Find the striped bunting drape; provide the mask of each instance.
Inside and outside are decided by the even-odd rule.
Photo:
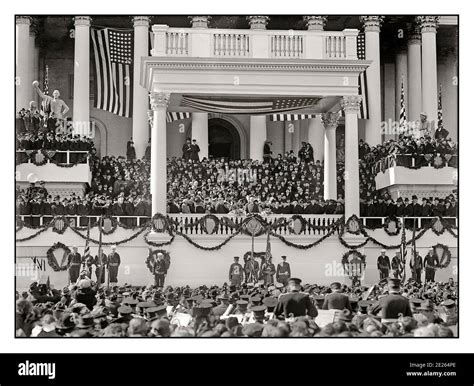
[[[360,109],[358,113],[358,119],[369,119],[368,103],[367,82],[366,71],[363,71],[359,76],[359,94],[363,97],[360,105]],[[365,47],[365,32],[360,32],[357,37],[357,55],[359,60],[366,60]]]
[[[316,118],[318,114],[273,114],[271,115],[270,116],[270,121],[292,121],[309,119]]]
[[[167,112],[166,117],[167,122],[170,123],[174,121],[181,120],[189,118],[191,118],[191,113],[189,112]]]
[[[94,55],[94,62],[93,69],[95,72],[95,107],[115,114],[124,117],[132,117],[133,87],[133,30],[118,30],[106,28],[101,29],[95,28],[91,28],[92,47]]]

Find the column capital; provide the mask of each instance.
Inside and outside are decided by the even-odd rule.
[[[434,32],[435,34],[438,26],[439,17],[437,16],[418,16],[416,19],[420,27],[421,33],[430,32]]]
[[[162,108],[166,109],[168,107],[169,103],[170,94],[168,93],[158,92],[156,93],[150,93],[150,103],[152,110],[156,111]]]
[[[248,22],[251,30],[252,29],[265,30],[269,20],[270,20],[270,16],[247,16],[246,19]]]
[[[148,110],[147,111],[148,122],[150,127],[151,129],[153,126],[153,120],[154,114],[154,110],[150,109]]]
[[[303,16],[303,19],[305,22],[308,30],[318,30],[322,31],[327,22],[327,16]]]
[[[88,26],[88,28],[91,24],[92,18],[89,16],[75,16],[74,18],[73,16],[74,25],[77,26],[81,25],[84,26]]]
[[[373,32],[380,32],[381,26],[383,22],[384,18],[384,16],[360,16],[360,20],[364,25],[364,31],[366,32],[370,31]]]
[[[345,96],[341,99],[340,103],[345,113],[352,112],[352,113],[356,113],[359,111],[362,98],[360,95],[354,95],[352,96]]]
[[[340,117],[340,112],[329,112],[321,114],[321,120],[325,129],[336,129],[338,125],[338,121]]]
[[[144,26],[149,27],[151,21],[151,17],[149,16],[134,16],[131,18],[132,20],[133,27]]]
[[[419,32],[413,31],[415,32],[410,33],[408,36],[407,44],[421,44],[421,36]]]
[[[32,17],[28,16],[16,16],[16,24],[25,24],[29,26],[30,25],[32,21]]]
[[[211,16],[189,16],[188,19],[189,17],[192,27],[193,28],[208,28],[211,18]]]

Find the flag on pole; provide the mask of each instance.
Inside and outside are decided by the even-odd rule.
[[[49,69],[47,64],[45,67],[45,70],[43,84],[43,92],[45,95],[49,95]]]
[[[415,278],[416,278],[416,276],[415,272],[418,267],[416,266],[417,262],[416,240],[415,234],[416,230],[416,228],[415,223],[413,226],[412,238],[411,245],[412,243],[411,254],[411,264],[409,264],[413,267],[412,270],[412,277]]]
[[[90,248],[89,244],[90,234],[90,217],[88,220],[88,226],[87,230],[86,239],[84,250],[84,255],[83,253],[84,259],[85,260],[90,254]]]
[[[132,117],[133,88],[133,30],[119,30],[107,28],[101,29],[91,28],[92,43],[94,54],[95,86],[95,107],[107,111],[123,117]]]
[[[442,92],[441,83],[439,87],[438,102],[438,127],[442,127],[443,125],[443,121],[442,102]]]
[[[405,223],[404,219],[402,219],[401,240],[400,249],[400,253],[402,272],[402,283],[405,282],[406,278],[406,259],[407,255],[406,240],[406,236]]]
[[[402,76],[401,87],[400,108],[399,122],[399,126],[403,133],[406,131],[407,122],[406,109],[405,96],[404,85],[404,81]]]
[[[271,258],[271,251],[270,234],[270,227],[269,227],[267,232],[266,249],[265,257],[267,260],[270,256]]]
[[[359,93],[362,97],[360,108],[358,114],[358,119],[369,119],[368,102],[367,84],[367,80],[366,71],[363,71],[359,76],[358,82],[359,88]],[[357,56],[359,60],[366,60],[365,45],[365,32],[360,32],[357,37]]]

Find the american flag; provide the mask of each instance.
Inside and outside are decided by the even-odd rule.
[[[318,116],[315,114],[272,114],[270,117],[270,121],[290,121],[303,120],[308,119],[315,118]]]
[[[442,102],[442,92],[441,83],[439,87],[438,102],[438,127],[442,127],[443,125],[443,121]]]
[[[167,116],[167,122],[170,123],[174,121],[187,119],[192,117],[190,112],[167,112],[166,118]]]
[[[407,123],[405,96],[403,79],[402,77],[401,90],[400,108],[399,123],[401,129],[402,127],[404,132],[405,131]]]
[[[360,107],[358,114],[358,119],[369,119],[367,85],[367,80],[366,71],[363,71],[359,76],[359,94],[363,97],[361,102]],[[359,60],[366,60],[365,47],[365,32],[360,32],[357,37],[357,55]]]
[[[402,281],[403,283],[406,279],[406,260],[407,254],[406,241],[406,237],[405,222],[403,218],[402,221],[401,237],[400,252],[401,265],[402,273]]]
[[[49,69],[47,64],[45,67],[44,79],[43,84],[43,92],[45,95],[49,95]]]
[[[83,257],[84,259],[85,260],[90,254],[89,237],[90,239],[90,217],[88,220],[88,224],[86,240]]]
[[[96,85],[95,100],[95,107],[124,117],[132,117],[133,87],[133,30],[100,29],[92,28],[91,31],[93,46],[95,63],[95,81]]]

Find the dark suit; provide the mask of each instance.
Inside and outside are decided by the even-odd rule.
[[[351,311],[353,311],[352,310],[348,296],[342,293],[338,292],[334,292],[328,295],[327,295],[324,301],[322,308],[324,310],[329,310],[333,309],[342,310],[347,309]]]
[[[377,260],[377,269],[379,270],[380,274],[380,280],[381,280],[388,277],[389,275],[390,265],[390,261],[389,257],[385,255],[385,256],[380,255]]]
[[[292,292],[290,293],[281,295],[275,308],[274,313],[276,317],[282,315],[286,318],[292,316],[296,317],[301,316],[305,316],[316,317],[318,314],[318,312],[310,298],[308,294],[300,292]]]
[[[382,319],[397,319],[400,313],[404,316],[412,316],[412,312],[409,304],[409,300],[401,295],[397,294],[390,294],[378,300],[371,308],[371,313],[376,316],[380,311]]]

